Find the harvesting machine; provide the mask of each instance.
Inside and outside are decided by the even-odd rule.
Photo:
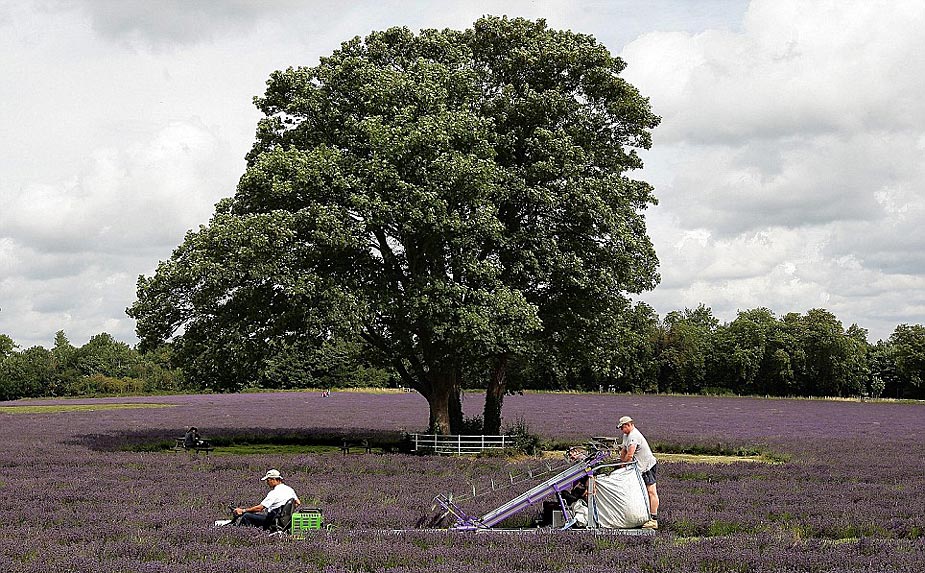
[[[489,488],[480,493],[474,487],[465,496],[439,495],[434,498],[434,508],[441,507],[443,511],[433,522],[442,522],[452,516],[455,520],[448,530],[473,532],[512,531],[496,527],[506,520],[540,503],[552,519],[539,519],[540,526],[554,529],[644,535],[654,535],[654,531],[639,528],[649,518],[649,500],[641,475],[634,461],[609,463],[615,438],[594,438],[583,447],[570,448],[563,462],[527,472],[526,476],[510,476],[510,483],[498,484],[492,481]],[[473,515],[463,510],[460,504],[503,487],[516,487],[540,479],[544,480],[517,496],[481,515]],[[576,500],[574,493],[577,485],[581,493]]]

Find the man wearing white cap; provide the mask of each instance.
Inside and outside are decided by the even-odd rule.
[[[641,526],[647,529],[658,529],[658,514],[659,498],[656,486],[656,478],[657,462],[646,439],[636,427],[633,420],[630,416],[624,416],[619,419],[617,426],[624,434],[622,444],[620,448],[620,461],[625,462],[636,460],[648,493],[650,509],[650,519]]]
[[[264,499],[257,505],[245,508],[236,507],[233,511],[238,525],[251,525],[265,528],[269,522],[269,514],[284,505],[292,499],[295,506],[301,505],[299,498],[291,487],[283,483],[283,479],[279,471],[271,468],[261,480],[266,482],[270,490]]]

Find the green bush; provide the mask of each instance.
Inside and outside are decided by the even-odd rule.
[[[504,435],[514,437],[514,448],[529,455],[533,455],[537,454],[541,451],[540,440],[539,436],[531,432],[528,425],[522,416],[511,425],[506,427],[502,430]]]

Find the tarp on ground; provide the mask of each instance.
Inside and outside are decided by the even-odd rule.
[[[609,474],[596,477],[594,482],[592,498],[594,507],[592,514],[598,528],[638,528],[649,519],[648,495],[640,474],[635,465],[616,469]]]

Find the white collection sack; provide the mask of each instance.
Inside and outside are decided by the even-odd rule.
[[[587,527],[588,523],[588,508],[584,500],[580,499],[574,502],[571,506],[575,523],[583,527]]]
[[[638,528],[649,519],[648,495],[640,474],[634,466],[617,469],[609,474],[595,478],[593,500],[595,507],[594,516],[597,522],[597,527],[606,528]]]

